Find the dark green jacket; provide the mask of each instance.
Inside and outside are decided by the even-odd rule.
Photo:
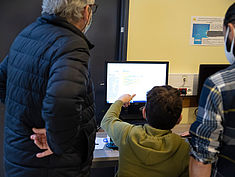
[[[123,177],[185,177],[189,176],[188,172],[189,154],[189,146],[187,142],[178,135],[171,132],[171,130],[162,130],[154,128],[147,124],[143,126],[138,126],[132,125],[122,121],[118,118],[120,113],[121,108],[123,104],[121,101],[116,101],[109,109],[105,115],[101,123],[101,126],[113,140],[114,142],[119,148],[120,155],[119,160],[119,164],[118,177]]]

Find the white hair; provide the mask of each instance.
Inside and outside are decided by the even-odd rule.
[[[85,6],[89,4],[94,4],[95,0],[43,0],[42,5],[42,14],[44,13],[51,14],[55,14],[62,17],[66,18],[68,22],[73,23],[73,22],[77,22],[83,17],[82,14],[83,11]]]

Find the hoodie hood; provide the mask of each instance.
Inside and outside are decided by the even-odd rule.
[[[128,140],[129,146],[131,150],[135,155],[139,161],[145,165],[155,165],[169,159],[170,158],[176,153],[182,144],[184,140],[182,140],[180,136],[175,134],[170,131],[172,130],[162,130],[154,128],[149,125],[145,124],[142,128],[142,126],[137,126],[132,129],[129,136],[128,135]]]

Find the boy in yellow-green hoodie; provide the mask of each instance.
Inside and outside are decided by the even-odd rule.
[[[101,123],[101,127],[105,130],[119,148],[119,168],[116,176],[121,177],[188,177],[189,149],[189,144],[177,134],[172,133],[171,129],[178,123],[181,121],[182,101],[178,90],[169,86],[156,86],[147,93],[147,101],[143,111],[143,117],[147,119],[148,124],[136,126],[122,121],[119,118],[120,111],[122,106],[128,106],[135,95],[129,95],[127,94],[122,96],[113,104],[111,106],[105,115]]]

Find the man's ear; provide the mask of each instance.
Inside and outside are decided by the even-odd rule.
[[[181,114],[176,124],[179,124],[180,123],[182,119],[182,115]]]
[[[146,110],[145,105],[142,110],[142,115],[145,120],[146,118]]]
[[[232,23],[228,23],[229,33],[229,40],[232,41],[234,37],[235,33],[234,35],[234,25]]]
[[[90,12],[91,9],[90,9],[89,5],[87,5],[84,7],[83,16],[83,20],[86,22],[89,20]]]

